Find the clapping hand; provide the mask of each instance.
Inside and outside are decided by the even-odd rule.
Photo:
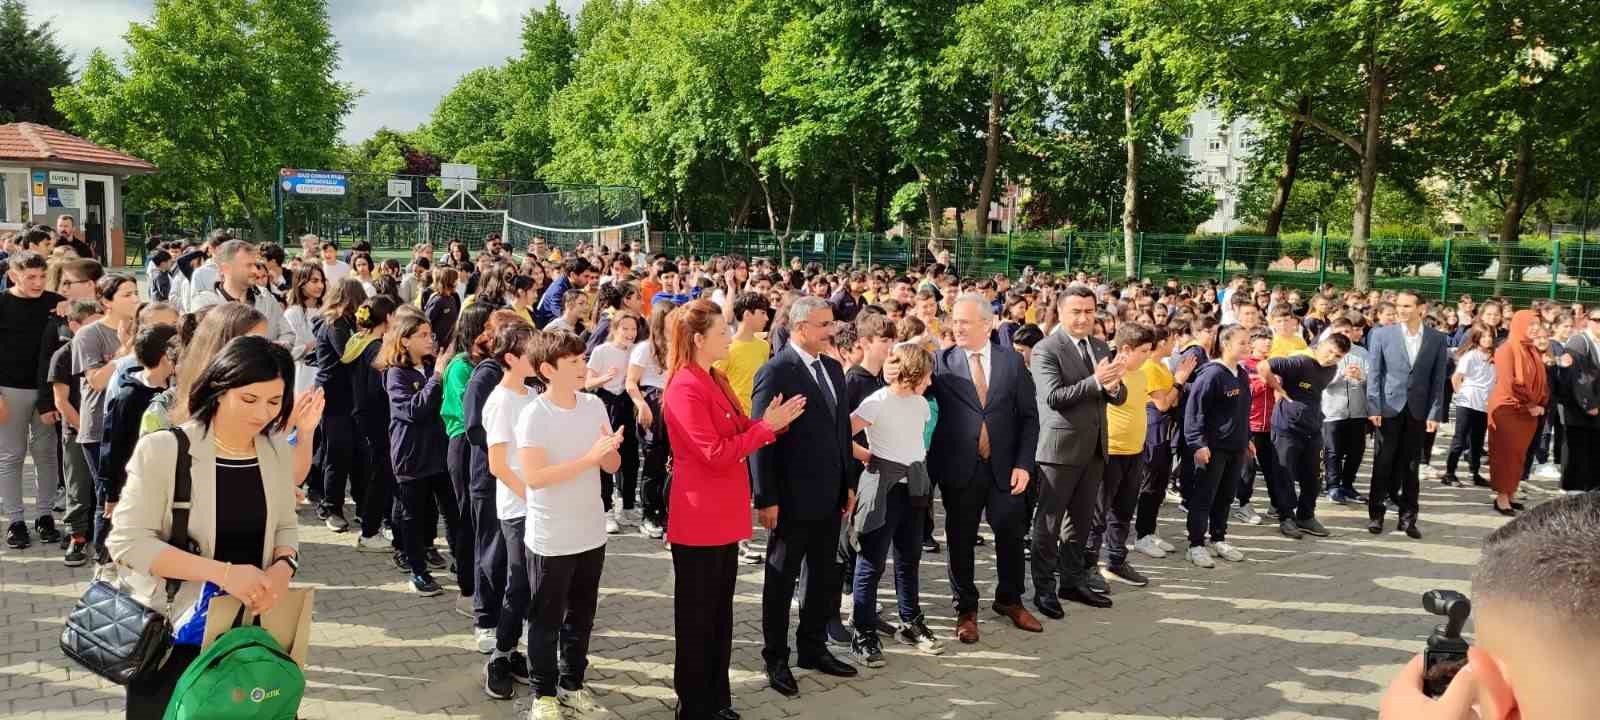
[[[1179,362],[1174,374],[1174,381],[1178,384],[1184,384],[1190,378],[1198,363],[1198,358],[1192,354],[1184,354]]]
[[[436,356],[435,371],[442,377],[456,353],[452,350],[448,350],[440,353]]]
[[[291,418],[292,426],[298,433],[298,442],[310,442],[322,417],[325,404],[325,394],[321,388],[314,388],[301,394],[296,398]]]
[[[1108,358],[1103,358],[1096,364],[1094,375],[1101,386],[1109,389],[1118,386],[1126,371],[1123,362],[1114,362]]]
[[[785,401],[780,393],[771,400],[763,415],[763,419],[774,433],[781,432],[803,412],[806,404],[806,399],[804,395],[796,395]]]
[[[603,423],[600,428],[601,434],[592,446],[588,454],[588,459],[597,464],[608,455],[617,451],[623,441],[623,429],[619,427],[616,431],[611,431]]]
[[[1344,374],[1350,381],[1360,382],[1362,379],[1362,371],[1360,365],[1352,363],[1352,364],[1346,366]]]

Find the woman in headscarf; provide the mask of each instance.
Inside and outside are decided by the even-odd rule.
[[[1508,338],[1495,352],[1496,379],[1488,400],[1488,418],[1489,440],[1492,451],[1490,461],[1490,484],[1495,493],[1494,508],[1503,515],[1512,515],[1522,507],[1513,498],[1523,475],[1524,459],[1546,405],[1549,391],[1542,355],[1534,346],[1535,334],[1540,331],[1537,314],[1531,310],[1520,310],[1513,316]]]

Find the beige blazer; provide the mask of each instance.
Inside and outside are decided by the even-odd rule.
[[[165,580],[150,573],[155,558],[167,548],[172,526],[172,504],[178,448],[176,439],[166,430],[147,434],[140,439],[129,462],[126,484],[111,517],[113,528],[106,543],[114,562],[133,571],[124,574],[135,599],[159,611],[165,610]],[[261,437],[256,442],[267,507],[261,567],[265,568],[277,546],[298,549],[296,503],[292,478],[292,450],[284,439]],[[228,520],[225,510],[219,518],[216,500],[216,452],[208,431],[196,420],[179,426],[190,436],[192,489],[188,531],[203,557],[214,557],[217,527]],[[175,600],[172,610],[177,614],[194,603],[204,582],[186,580]]]

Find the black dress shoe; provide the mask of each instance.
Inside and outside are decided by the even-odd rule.
[[[1516,515],[1516,507],[1511,507],[1503,508],[1496,502],[1492,501],[1492,506],[1496,512],[1504,516],[1513,517]]]
[[[1375,535],[1380,535],[1383,531],[1383,521],[1380,519],[1369,520],[1367,527],[1368,532]]]
[[[1059,620],[1065,618],[1065,611],[1059,600],[1051,594],[1040,594],[1035,596],[1034,601],[1034,605],[1039,612],[1050,619]]]
[[[940,553],[941,548],[939,543],[935,539],[929,538],[922,541],[922,549],[924,553],[936,554]]]
[[[1415,521],[1410,521],[1403,526],[1402,530],[1410,539],[1421,539],[1422,535],[1416,525]]]
[[[786,665],[774,665],[767,665],[766,672],[770,687],[774,690],[787,697],[793,697],[799,695],[799,688],[790,668]]]
[[[1081,581],[1072,585],[1063,586],[1058,594],[1061,599],[1080,603],[1094,608],[1109,608],[1113,606],[1113,602],[1110,597],[1095,592],[1085,583]]]
[[[728,708],[724,708],[713,714],[713,720],[741,720],[741,715],[730,707]]]
[[[820,655],[813,658],[800,659],[796,664],[803,669],[814,670],[829,675],[839,677],[855,677],[859,671],[853,666],[837,658],[830,653],[825,651]]]

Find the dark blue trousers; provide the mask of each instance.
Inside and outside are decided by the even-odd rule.
[[[896,593],[899,617],[902,623],[910,623],[922,616],[918,586],[924,511],[911,505],[908,486],[896,483],[887,494],[884,525],[860,536],[854,569],[852,592],[854,606],[853,624],[858,633],[873,632],[876,626],[876,602],[878,585],[886,569],[886,562],[891,547],[894,552]]]

